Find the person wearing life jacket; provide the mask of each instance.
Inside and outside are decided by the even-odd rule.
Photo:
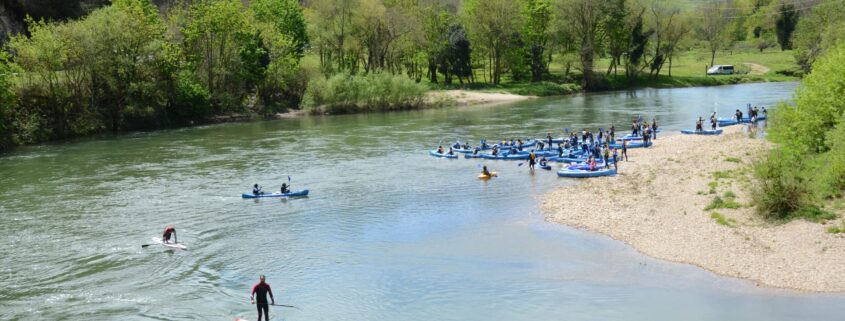
[[[529,154],[529,169],[533,170],[535,168],[536,160],[536,154],[535,154],[533,149],[532,149]]]
[[[162,238],[162,242],[167,244],[170,240],[172,235],[173,239],[173,244],[178,243],[177,237],[176,236],[176,232],[174,226],[170,225],[168,225],[164,230]]]

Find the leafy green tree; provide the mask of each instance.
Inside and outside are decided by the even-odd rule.
[[[194,2],[189,8],[187,20],[181,31],[184,36],[185,51],[190,54],[189,59],[195,69],[197,77],[210,93],[218,106],[238,106],[242,100],[245,93],[236,80],[238,71],[242,66],[239,53],[241,48],[247,45],[254,31],[248,23],[241,2],[237,0],[204,0]]]
[[[575,50],[580,58],[580,67],[582,74],[582,88],[589,90],[595,89],[596,81],[594,75],[594,62],[595,56],[603,51],[602,45],[606,32],[604,25],[609,5],[609,0],[561,0],[558,4],[557,13],[558,23],[562,25],[569,39],[573,40],[576,46]]]
[[[290,38],[293,45],[295,54],[300,57],[304,56],[305,49],[308,45],[309,41],[306,22],[303,11],[298,0],[252,0],[250,7],[256,18],[260,21],[273,24],[277,30]]]
[[[529,56],[529,63],[531,71],[531,81],[542,81],[544,76],[548,71],[548,62],[545,56],[550,36],[550,26],[551,21],[552,5],[550,0],[523,0],[522,9],[522,17],[523,25],[521,35],[526,45]]]
[[[785,4],[780,7],[780,14],[775,24],[778,43],[780,46],[781,50],[785,50],[792,49],[792,36],[799,19],[799,13],[793,4]]]
[[[0,152],[10,149],[15,145],[14,135],[15,129],[13,126],[13,110],[17,104],[17,98],[13,86],[13,70],[9,60],[9,54],[5,52],[0,52]]]
[[[805,72],[810,72],[817,58],[824,54],[831,47],[845,39],[845,33],[841,32],[845,29],[845,2],[836,0],[824,0],[799,20],[794,34],[792,38],[795,58],[797,62]]]
[[[493,84],[500,84],[505,65],[504,59],[510,43],[512,43],[514,33],[518,32],[518,17],[519,7],[518,3],[510,0],[468,0],[464,2],[463,17],[464,25],[468,30],[473,44],[483,47],[487,55],[490,79]]]

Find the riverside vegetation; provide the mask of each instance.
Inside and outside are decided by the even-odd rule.
[[[26,31],[7,40],[0,58],[0,151],[19,145],[102,133],[180,126],[227,115],[272,115],[290,110],[338,113],[416,108],[432,104],[425,94],[431,90],[456,88],[543,96],[644,86],[668,87],[790,80],[809,71],[814,61],[839,39],[845,7],[840,0],[826,0],[809,3],[783,0],[746,0],[710,2],[651,0],[442,0],[432,1],[398,0],[251,0],[158,1],[160,8],[148,0],[117,0],[52,20],[26,18]],[[704,77],[704,67],[718,63],[736,64],[740,76]]]

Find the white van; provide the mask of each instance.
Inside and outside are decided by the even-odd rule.
[[[734,74],[734,66],[732,65],[715,65],[713,66],[707,70],[706,74],[709,75],[730,75]]]

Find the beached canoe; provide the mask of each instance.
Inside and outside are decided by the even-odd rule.
[[[551,161],[563,163],[571,163],[573,162],[578,163],[586,161],[588,159],[585,157],[571,157],[573,158],[567,157],[551,157],[547,160]]]
[[[293,197],[306,196],[309,194],[309,190],[304,190],[286,193],[269,193],[256,195],[254,194],[242,194],[242,198],[248,199],[261,198],[268,198],[289,197]]]
[[[627,148],[631,149],[632,148],[639,148],[648,147],[653,145],[653,141],[649,141],[646,145],[644,142],[640,141],[632,141],[627,144]],[[608,146],[611,148],[615,148],[620,149],[622,148],[622,144],[618,143],[614,143],[616,144],[609,144]]]
[[[723,133],[723,129],[711,130],[703,130],[701,131],[691,130],[686,129],[681,131],[681,133],[691,135],[719,135]]]
[[[514,154],[508,155],[507,153],[503,153],[503,154],[496,155],[496,156],[488,154],[483,154],[482,153],[481,158],[487,159],[502,160],[526,160],[529,158],[529,154]]]
[[[447,158],[454,159],[458,158],[457,154],[454,154],[450,155],[446,153],[439,153],[435,150],[431,150],[430,153],[430,155],[437,157],[443,158]]]
[[[731,118],[717,118],[717,124],[721,127],[730,126],[742,123],[752,123],[752,119],[748,117],[743,117],[742,119],[738,120]],[[767,116],[764,115],[756,117],[756,121],[762,121],[767,119]]]
[[[538,165],[539,168],[546,170],[551,170],[552,168],[552,166],[547,164],[548,165],[542,166],[544,165]]]
[[[562,169],[557,172],[558,177],[579,178],[585,178],[607,176],[612,176],[617,174],[616,169],[612,168],[607,169],[599,169],[595,171],[583,170],[576,169],[572,170],[568,169]]]

